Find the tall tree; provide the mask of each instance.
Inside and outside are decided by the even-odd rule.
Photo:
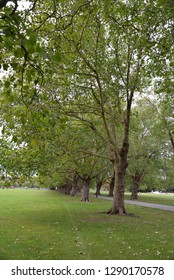
[[[31,7],[20,14],[15,12],[15,23],[11,24],[6,16],[7,24],[6,32],[11,36],[2,36],[4,43],[3,54],[5,58],[2,64],[7,68],[12,67],[13,71],[4,82],[4,93],[11,98],[11,103],[23,102],[27,111],[31,111],[36,99],[42,97],[41,105],[46,103],[59,110],[56,115],[67,116],[88,126],[109,154],[115,176],[114,196],[112,207],[108,212],[112,214],[118,213],[122,215],[126,213],[124,202],[125,176],[128,164],[129,138],[132,103],[136,93],[143,93],[156,75],[160,76],[164,74],[159,68],[166,59],[166,57],[171,50],[171,33],[173,21],[169,7],[162,1],[120,1],[88,1],[80,0],[78,1],[43,1],[34,1]],[[15,47],[16,56],[9,56],[11,39]],[[170,44],[164,52],[166,46],[165,41]],[[16,43],[20,40],[20,45]],[[6,48],[8,51],[6,56]]]
[[[69,101],[71,106],[72,117],[77,118],[83,122],[87,123],[100,139],[104,138],[103,143],[110,151],[110,159],[112,163],[115,176],[115,183],[113,204],[110,213],[126,214],[124,203],[124,180],[128,164],[127,159],[129,147],[129,137],[131,110],[133,99],[135,92],[142,92],[150,83],[149,64],[151,65],[153,61],[154,50],[150,51],[153,47],[157,50],[159,37],[164,36],[163,29],[167,23],[166,17],[159,21],[159,12],[162,16],[164,14],[158,2],[130,1],[125,2],[121,1],[115,2],[107,1],[103,3],[99,1],[91,1],[89,5],[81,6],[80,12],[64,34],[62,41],[62,49],[64,49],[64,57],[62,65],[62,70],[67,76],[68,84],[65,85],[67,95],[65,99]],[[101,121],[102,127],[102,134],[93,119],[96,114]]]

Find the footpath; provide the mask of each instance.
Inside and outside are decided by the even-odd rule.
[[[140,206],[152,208],[164,210],[174,212],[174,206],[164,205],[152,203],[141,202],[132,200],[125,200],[126,205],[127,204],[131,204]],[[112,197],[98,196],[98,198],[109,200],[110,200],[114,199]]]

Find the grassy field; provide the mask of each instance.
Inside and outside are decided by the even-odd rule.
[[[60,194],[54,191],[23,189],[4,190],[0,189],[0,259],[5,260],[9,259],[14,260],[22,259],[31,260],[58,259],[56,260],[73,259],[77,260],[82,259],[125,259],[129,260],[138,259],[174,259],[174,213],[160,210],[147,208],[131,205],[126,206],[127,211],[136,215],[133,216],[122,216],[108,215],[103,212],[110,208],[112,202],[101,199],[92,198],[90,203],[81,202],[79,197],[74,198]]]

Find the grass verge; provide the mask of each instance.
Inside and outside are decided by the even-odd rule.
[[[143,202],[147,202],[151,203],[162,204],[172,206],[174,206],[174,193],[140,193],[138,196],[138,201]],[[131,194],[129,193],[125,193],[125,199],[130,200],[131,196]],[[106,196],[108,196],[108,192],[107,191],[103,191],[102,190],[101,195]],[[94,191],[93,192],[94,194]]]
[[[174,206],[174,193],[156,193],[158,194],[154,193],[140,193],[138,199],[138,201],[153,203],[168,205],[170,206]],[[130,197],[131,195],[126,193],[125,195],[125,199],[130,199]]]

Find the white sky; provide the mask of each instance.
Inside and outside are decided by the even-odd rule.
[[[31,3],[30,1],[20,0],[22,1],[18,1],[18,10],[24,10],[24,9],[29,7]]]
[[[30,1],[23,0],[19,0],[21,1],[18,1],[18,6],[17,10],[23,10],[29,7],[31,3]],[[9,6],[12,5],[14,6],[14,2],[10,1],[7,5]]]

